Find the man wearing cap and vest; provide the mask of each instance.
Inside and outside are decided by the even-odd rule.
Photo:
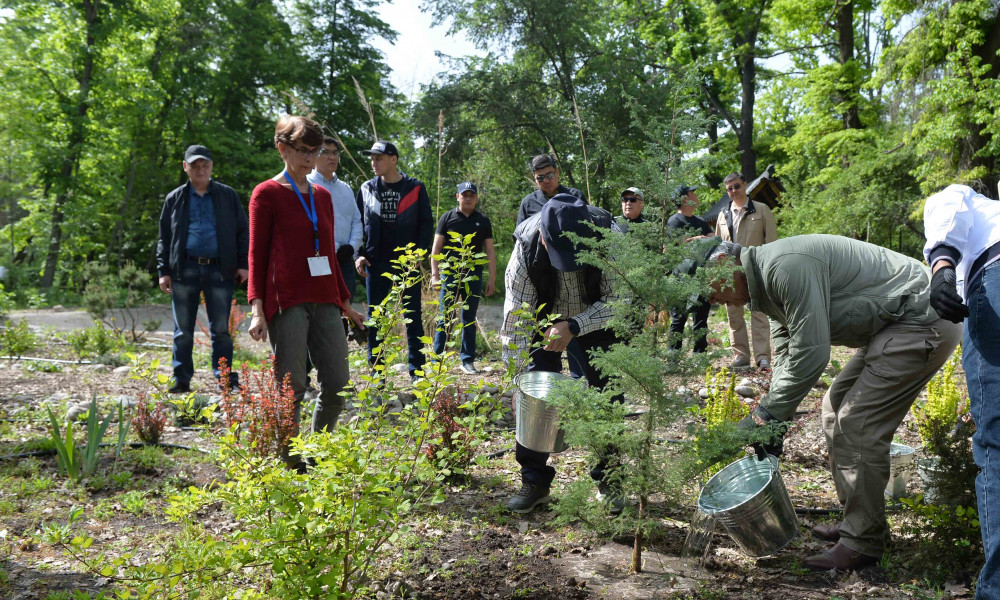
[[[229,330],[229,319],[234,283],[244,283],[248,278],[249,226],[247,216],[239,197],[233,189],[212,179],[213,160],[208,148],[200,145],[192,145],[187,148],[182,166],[190,180],[167,195],[161,212],[156,253],[160,287],[163,292],[171,294],[174,323],[172,358],[173,375],[170,393],[188,393],[194,372],[192,356],[193,338],[200,296],[204,294],[212,347],[212,365],[214,376],[218,380],[220,359],[232,366],[233,343]],[[228,385],[238,385],[237,373],[232,371]]]
[[[1000,256],[1000,204],[964,185],[952,185],[926,200],[924,212],[926,242],[924,254],[932,269],[930,301],[936,312],[944,319],[957,323],[965,322],[962,359],[967,381],[975,432],[972,439],[974,459],[980,471],[976,479],[977,504],[985,557],[976,588],[976,598],[980,600],[1000,598],[1000,455],[1000,359]]]
[[[484,292],[487,297],[494,293],[495,283],[496,260],[491,221],[477,209],[478,189],[473,182],[464,182],[458,186],[456,196],[458,207],[445,213],[439,220],[431,254],[431,269],[432,285],[441,287],[441,306],[445,307],[446,297],[450,294],[452,302],[465,300],[461,313],[461,325],[462,329],[460,353],[463,371],[468,374],[479,373],[474,364],[476,347],[476,316],[480,297]],[[455,274],[447,275],[442,279],[439,269],[439,262],[435,257],[444,253],[446,259],[451,252],[449,248],[455,245],[449,232],[455,232],[463,236],[474,235],[470,244],[473,254],[486,253],[488,278],[484,289],[481,265],[467,274],[471,279],[463,283],[453,279]],[[434,350],[438,355],[444,352],[448,334],[442,320],[434,337]]]
[[[572,233],[585,238],[596,234],[590,223],[605,228],[610,228],[611,215],[602,209],[587,206],[582,200],[568,194],[558,194],[546,203],[540,212],[526,220],[515,229],[515,245],[505,273],[505,292],[504,319],[500,330],[504,360],[510,362],[528,350],[531,342],[518,327],[519,312],[526,303],[533,311],[544,304],[544,316],[559,314],[558,320],[537,340],[545,342],[544,347],[531,351],[529,371],[559,372],[561,368],[561,352],[575,339],[584,351],[584,371],[589,385],[602,390],[610,380],[590,364],[588,351],[595,348],[606,349],[618,340],[608,324],[612,315],[611,301],[618,299],[605,272],[577,262],[576,257],[581,247],[563,234]],[[508,510],[524,514],[551,500],[549,492],[556,470],[546,464],[550,454],[529,449],[516,443],[516,459],[521,467],[521,489],[505,504]],[[599,483],[599,491],[613,513],[621,512],[625,504],[618,485],[606,477],[611,456],[606,456],[591,472],[592,478]]]
[[[723,183],[731,201],[721,212],[717,221],[715,234],[725,241],[733,241],[744,247],[763,245],[774,241],[778,238],[774,217],[766,205],[753,202],[747,195],[746,182],[742,174],[733,172],[726,176]],[[744,369],[752,366],[747,328],[742,306],[727,306],[730,340],[735,355],[732,365],[733,369]],[[751,311],[751,324],[753,340],[754,361],[759,368],[770,368],[770,324],[767,316],[760,312]]]
[[[642,213],[644,206],[644,199],[643,194],[639,188],[635,187],[629,187],[621,193],[622,211],[622,216],[616,218],[612,226],[612,229],[621,233],[627,233],[629,224],[647,222]]]
[[[391,142],[380,140],[361,153],[369,156],[375,177],[360,186],[356,201],[362,209],[364,241],[355,264],[358,274],[366,279],[367,297],[370,318],[374,307],[383,301],[391,289],[391,281],[382,275],[393,270],[392,261],[401,255],[400,249],[412,243],[419,249],[430,251],[432,242],[434,224],[430,202],[423,182],[407,176],[398,170],[398,150]],[[424,334],[422,318],[420,287],[419,282],[404,292],[403,307],[410,322],[406,326],[408,350],[408,369],[411,380],[415,380],[425,361],[420,339]],[[368,362],[373,365],[376,361],[373,351],[380,343],[377,337],[377,327],[368,327]]]
[[[704,220],[694,214],[699,202],[696,192],[697,187],[681,186],[674,192],[678,209],[667,221],[667,227],[673,230],[683,231],[684,243],[712,236],[712,229]],[[689,314],[692,318],[692,330],[696,337],[691,350],[695,353],[705,353],[707,348],[708,319],[712,304],[706,299],[700,298],[684,310],[671,311],[670,333],[675,338],[671,345],[676,350],[681,350],[683,342],[683,333]]]

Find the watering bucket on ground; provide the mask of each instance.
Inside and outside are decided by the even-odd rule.
[[[890,450],[890,476],[884,494],[893,499],[898,499],[905,495],[908,482],[913,468],[914,452],[913,448],[903,444],[891,443]]]
[[[523,447],[540,452],[561,452],[568,447],[564,440],[564,431],[560,429],[557,409],[546,404],[544,398],[559,381],[576,381],[571,377],[559,373],[539,371],[533,371],[516,376],[513,381],[515,388],[513,399],[516,410],[516,439]]]
[[[798,532],[798,522],[790,499],[778,469],[777,457],[770,456],[760,462],[754,455],[732,463],[713,476],[703,488],[698,499],[698,510],[712,515],[728,532],[748,556],[757,557],[773,554],[785,546],[795,538]]]

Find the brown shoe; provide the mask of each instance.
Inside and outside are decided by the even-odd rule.
[[[813,535],[818,538],[826,541],[835,542],[839,541],[840,537],[840,523],[832,525],[828,524],[819,524],[813,527],[812,530]]]
[[[803,559],[803,564],[808,568],[820,571],[827,571],[833,569],[844,571],[848,571],[876,565],[881,561],[881,557],[867,555],[856,552],[840,543],[838,543],[823,553]]]

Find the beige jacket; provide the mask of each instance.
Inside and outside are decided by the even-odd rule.
[[[762,203],[756,203],[748,198],[747,205],[747,212],[741,220],[735,240],[731,234],[729,225],[732,221],[732,202],[720,212],[716,224],[716,235],[720,237],[725,241],[734,241],[744,247],[758,246],[775,241],[778,237],[774,217],[769,208]]]

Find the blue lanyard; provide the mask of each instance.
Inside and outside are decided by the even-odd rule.
[[[307,206],[303,197],[293,180],[289,176],[286,169],[283,173],[285,178],[289,183],[296,194],[300,202],[313,226],[315,251],[317,256],[319,256],[318,218],[314,199],[312,186],[307,184],[309,190],[310,206]]]

